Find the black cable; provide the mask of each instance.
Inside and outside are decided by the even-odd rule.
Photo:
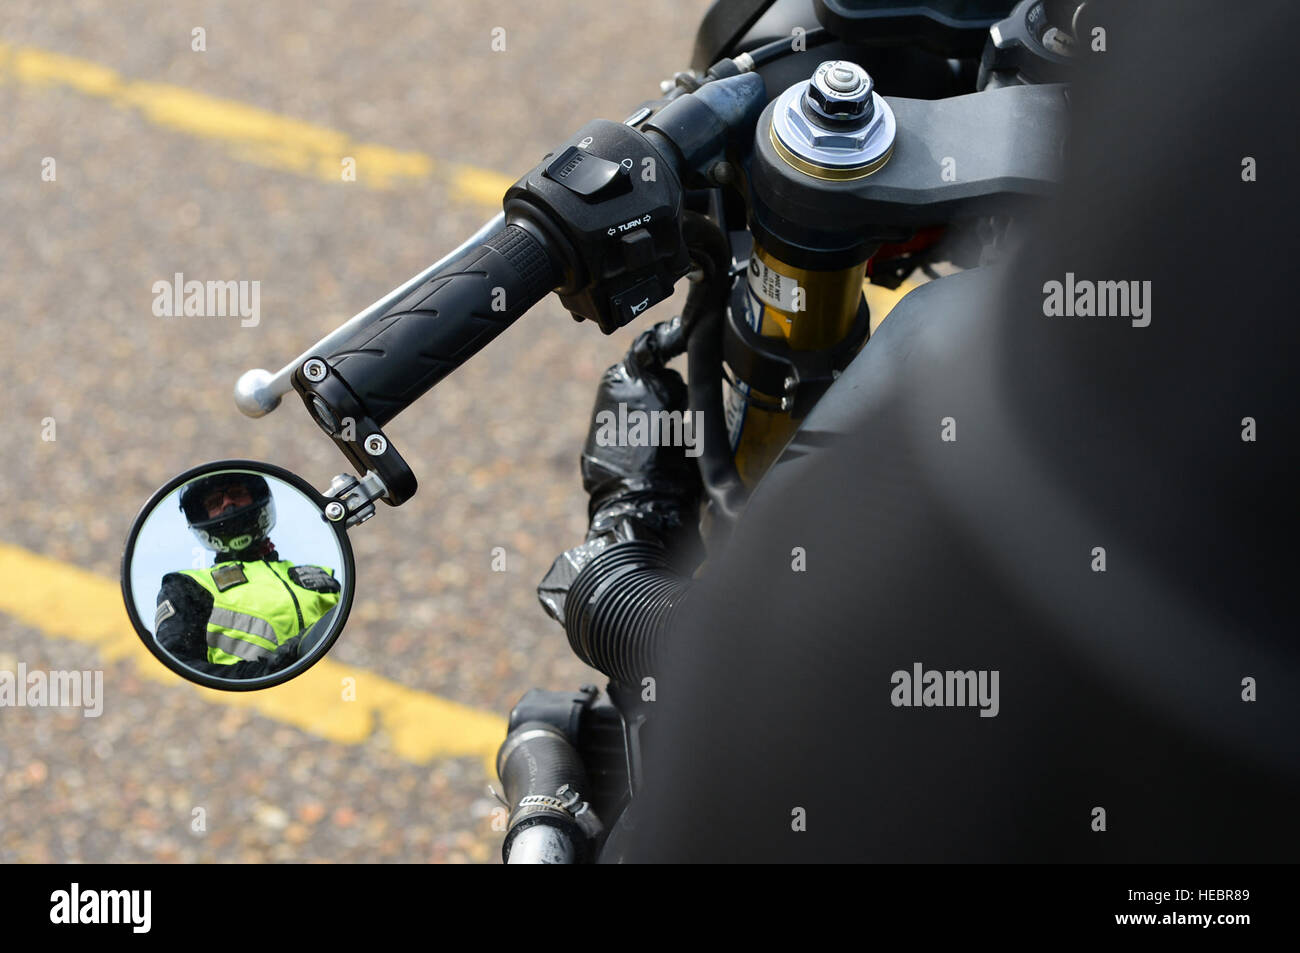
[[[701,454],[697,458],[703,485],[716,517],[726,524],[734,522],[743,507],[747,494],[734,464],[722,401],[723,317],[730,292],[730,249],[726,238],[713,220],[699,213],[687,212],[683,216],[683,233],[693,259],[704,274],[691,285],[682,313],[682,325],[687,338],[688,368],[688,395],[690,410],[702,413],[703,427]]]
[[[756,69],[767,64],[792,49],[791,45],[793,37],[787,36],[760,46],[748,52]],[[823,28],[818,27],[805,32],[803,37],[805,48],[810,49],[831,41],[836,37]]]

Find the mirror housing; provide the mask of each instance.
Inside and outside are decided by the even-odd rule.
[[[336,478],[327,497],[294,473],[272,465],[248,460],[220,460],[194,467],[168,480],[139,511],[128,536],[121,564],[122,590],[128,616],[146,648],[170,670],[197,684],[228,691],[256,690],[276,686],[306,671],[330,650],[346,622],[355,590],[355,564],[347,532],[351,510],[332,498],[349,480]]]

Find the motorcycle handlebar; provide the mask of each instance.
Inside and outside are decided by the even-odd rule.
[[[562,282],[562,271],[541,238],[528,227],[509,223],[477,247],[427,279],[387,309],[383,315],[332,350],[326,359],[381,427],[490,342]]]

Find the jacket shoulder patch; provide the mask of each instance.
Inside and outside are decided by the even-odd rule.
[[[163,600],[157,607],[155,619],[155,632],[162,622],[176,614],[176,612],[170,600]]]
[[[341,590],[341,586],[337,579],[318,566],[303,565],[293,567],[288,570],[288,574],[293,582],[302,587],[316,592],[336,593]]]

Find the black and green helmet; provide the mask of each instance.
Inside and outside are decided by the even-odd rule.
[[[275,506],[267,481],[256,473],[226,472],[202,477],[189,483],[181,493],[180,508],[191,530],[205,547],[216,552],[238,552],[266,538],[275,524]],[[247,489],[253,502],[240,507],[230,506],[214,517],[209,517],[202,500],[211,493],[233,485],[241,485]]]

